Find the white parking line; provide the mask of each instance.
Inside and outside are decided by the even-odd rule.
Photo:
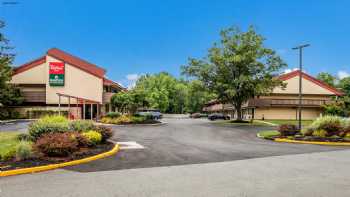
[[[117,142],[118,145],[120,145],[120,149],[122,150],[133,149],[144,149],[145,147],[141,145],[134,141],[130,141],[128,142]]]

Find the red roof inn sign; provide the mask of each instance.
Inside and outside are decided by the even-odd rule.
[[[64,62],[49,62],[49,82],[50,86],[64,86],[65,65]]]

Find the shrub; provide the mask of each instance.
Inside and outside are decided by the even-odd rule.
[[[50,156],[56,156],[60,157],[63,156],[67,156],[72,153],[78,150],[78,142],[74,136],[73,138],[71,133],[48,133],[43,135],[36,141],[34,146],[37,150],[45,155]]]
[[[138,124],[139,123],[143,123],[146,119],[147,121],[147,117],[145,116],[141,116],[135,117],[137,116],[132,116],[131,118],[131,122],[134,123]]]
[[[90,146],[90,142],[89,141],[86,137],[81,134],[83,133],[76,132],[72,132],[71,135],[72,138],[77,141],[78,145],[78,147],[86,147]]]
[[[113,136],[113,133],[111,128],[105,126],[99,125],[100,126],[95,126],[95,127],[94,131],[95,130],[101,134],[102,138],[102,142],[106,142],[105,141]]]
[[[27,141],[20,141],[18,145],[16,147],[16,159],[20,161],[21,160],[23,160],[31,158],[33,154],[32,151],[32,143]]]
[[[31,137],[35,140],[39,139],[43,134],[52,133],[57,133],[55,132],[61,133],[69,131],[69,123],[67,119],[65,117],[61,116],[47,116],[43,118],[42,118],[37,121],[34,122],[29,125],[29,133]]]
[[[312,136],[312,134],[315,130],[315,129],[311,127],[308,127],[301,130],[302,135],[307,136]]]
[[[312,135],[316,137],[322,137],[323,138],[327,136],[328,134],[326,130],[320,129],[321,130],[317,130],[313,131]]]
[[[88,140],[89,144],[89,145],[94,146],[100,143],[101,143],[102,139],[102,135],[99,132],[91,130],[92,131],[89,131],[81,134]]]
[[[14,148],[10,149],[5,152],[1,155],[0,154],[1,158],[0,158],[2,161],[6,161],[14,158],[16,154],[16,149],[12,149]]]
[[[283,124],[279,126],[278,131],[280,132],[281,136],[289,136],[294,135],[299,132],[299,130],[296,125],[288,124]]]
[[[88,120],[77,120],[69,122],[69,126],[70,130],[75,131],[81,132],[91,130],[94,128],[94,125],[92,121]]]
[[[106,114],[105,117],[112,118],[117,118],[121,116],[122,115],[118,112],[110,112]]]
[[[318,118],[310,125],[310,127],[315,129],[316,130],[323,130],[327,131],[327,135],[331,136],[334,135],[338,135],[343,129],[344,123],[345,125],[345,121],[343,118],[336,116],[326,116]]]
[[[32,139],[32,138],[29,134],[25,133],[21,133],[17,135],[17,140],[22,141],[31,141]]]
[[[120,116],[120,117],[116,119],[116,123],[114,124],[130,124],[132,121],[131,117],[127,115],[124,115]]]

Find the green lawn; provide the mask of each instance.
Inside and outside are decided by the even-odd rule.
[[[0,132],[0,160],[5,157],[11,152],[15,151],[16,147],[19,142],[17,139],[17,137],[18,133],[14,132]]]
[[[268,122],[279,125],[284,124],[293,124],[298,125],[298,121],[296,120],[279,120],[275,119],[277,120],[265,120],[263,121]],[[302,126],[306,126],[310,125],[313,121],[314,120],[302,120]]]
[[[258,135],[264,138],[270,138],[274,136],[278,136],[281,134],[277,131],[275,130],[271,130],[269,131],[262,131],[258,133]]]

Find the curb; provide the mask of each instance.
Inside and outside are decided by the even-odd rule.
[[[274,138],[274,141],[279,142],[293,143],[304,144],[323,145],[334,146],[350,146],[350,142],[328,142],[312,141],[304,141],[292,140],[288,139],[276,138],[275,140]]]
[[[258,122],[272,126],[278,126],[278,124],[276,124],[264,121],[258,120],[253,120],[257,122]]]
[[[114,126],[122,127],[129,126],[159,126],[169,124],[166,122],[160,122],[162,123],[148,124],[119,124],[121,125],[115,124],[99,123],[97,123],[101,125]]]
[[[93,156],[82,159],[76,160],[71,161],[62,163],[46,165],[44,166],[40,166],[28,168],[19,169],[4,171],[0,171],[0,177],[4,177],[9,176],[24,174],[33,173],[51,170],[69,166],[71,166],[85,163],[104,158],[112,155],[117,153],[119,150],[119,145],[115,144],[114,148],[112,150]]]

